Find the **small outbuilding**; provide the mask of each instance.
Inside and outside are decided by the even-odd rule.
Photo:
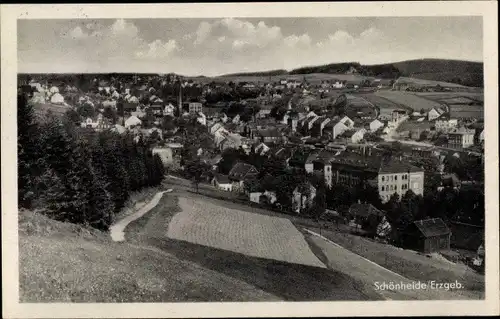
[[[415,221],[407,227],[402,236],[402,243],[405,248],[412,249],[425,253],[432,253],[451,249],[450,248],[451,231],[441,218],[433,218],[429,219]]]

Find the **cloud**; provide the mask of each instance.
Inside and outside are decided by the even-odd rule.
[[[200,23],[196,31],[192,37],[196,37],[193,43],[196,46],[205,45],[209,47],[215,42],[226,42],[231,45],[231,49],[240,50],[243,48],[264,48],[279,43],[283,37],[280,26],[267,26],[262,20],[256,24],[238,19],[232,18],[225,18],[211,23],[204,21]]]
[[[87,34],[79,25],[69,32],[63,45],[67,50],[69,55],[79,56],[86,55],[86,59],[92,61],[97,60],[105,64],[107,60],[148,59],[163,59],[171,55],[180,49],[175,39],[155,39],[154,41],[148,42],[141,37],[138,27],[132,22],[122,19],[117,19],[112,24],[107,26],[99,23],[91,24],[86,24]]]
[[[309,48],[311,45],[312,40],[308,34],[304,34],[300,36],[293,35],[286,37],[283,41],[286,46],[291,47],[296,47]]]
[[[80,26],[77,26],[68,33],[69,36],[75,39],[78,39],[85,38],[89,35],[85,33]]]
[[[166,42],[162,42],[161,40],[156,40],[148,44],[147,50],[140,50],[136,52],[136,56],[140,58],[147,58],[151,59],[162,58],[168,57],[172,52],[179,50],[178,44],[177,44],[176,40],[172,39]]]

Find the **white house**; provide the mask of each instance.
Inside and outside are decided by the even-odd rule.
[[[306,209],[312,206],[314,198],[316,197],[316,190],[314,186],[309,182],[301,184],[294,189],[292,199],[292,207],[295,212],[300,213],[304,209]]]
[[[173,116],[175,111],[175,107],[170,103],[169,104],[165,106],[163,114],[165,115],[163,116]]]
[[[52,86],[49,91],[51,94],[59,93],[59,91],[58,87],[54,86]]]
[[[262,201],[264,198],[268,200],[270,204],[274,204],[276,202],[277,198],[275,192],[267,191],[263,192],[253,192],[249,193],[249,199],[251,202],[258,203],[262,203]]]
[[[240,121],[240,115],[238,114],[232,119],[232,123],[234,124],[238,124]]]
[[[202,112],[198,112],[197,117],[197,122],[204,126],[208,125],[207,124],[207,120],[206,117]]]
[[[323,130],[323,134],[330,134],[332,139],[334,139],[341,134],[348,130],[348,127],[345,125],[340,121],[330,121],[330,122],[326,124]]]
[[[482,133],[480,133],[478,138],[480,142],[484,142],[484,129],[482,129],[481,132]]]
[[[142,122],[138,117],[134,116],[130,116],[125,122],[125,128],[132,128],[136,126],[140,126],[142,123]]]
[[[439,108],[432,108],[428,113],[428,121],[430,121],[434,120],[438,118],[446,112],[443,109]]]
[[[439,132],[448,132],[458,127],[458,120],[456,119],[436,119],[435,124],[435,130]]]
[[[354,121],[349,118],[350,117],[345,116],[339,121],[343,124],[348,128],[353,128],[354,124]]]
[[[105,107],[111,107],[115,109],[117,104],[116,100],[106,100],[102,102],[102,106]]]
[[[233,190],[233,186],[227,175],[217,174],[216,174],[212,180],[212,185],[214,186],[218,189],[225,191],[231,191]]]
[[[64,104],[64,97],[59,93],[55,93],[51,96],[50,101],[51,103],[56,104]]]
[[[369,123],[370,130],[371,132],[375,132],[381,128],[384,127],[384,123],[377,119],[376,119]]]
[[[269,151],[271,149],[265,144],[263,143],[259,143],[255,148],[255,152],[260,155],[263,155]]]

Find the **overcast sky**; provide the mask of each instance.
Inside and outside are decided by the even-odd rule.
[[[174,72],[186,75],[216,75],[228,73],[277,69],[290,69],[302,66],[339,62],[358,62],[366,64],[375,64],[422,58],[439,58],[483,61],[482,26],[482,17],[455,17],[347,18],[274,18],[168,19],[34,20],[18,20],[18,72],[151,72],[155,73]]]

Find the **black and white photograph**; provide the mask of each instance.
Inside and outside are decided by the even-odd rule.
[[[458,11],[450,14],[436,3],[413,3],[436,11],[431,15],[419,10],[396,11],[406,4],[359,4],[359,15],[338,3],[318,3],[315,16],[304,2],[305,17],[283,3],[270,4],[268,13],[260,4],[202,4],[172,4],[162,12],[157,5],[137,5],[135,16],[132,5],[80,5],[66,12],[61,5],[2,6],[2,21],[8,14],[14,33],[2,23],[2,145],[2,176],[2,201],[9,200],[10,206],[2,206],[2,229],[11,229],[2,242],[12,253],[15,311],[25,307],[75,304],[77,313],[66,307],[66,316],[133,316],[132,312],[97,314],[96,303],[117,306],[135,303],[135,316],[154,315],[139,312],[140,304],[184,306],[182,317],[209,315],[202,312],[188,313],[199,305],[233,304],[237,315],[239,304],[259,308],[259,302],[278,302],[282,310],[308,302],[321,302],[322,315],[334,315],[341,303],[345,313],[361,314],[361,306],[383,309],[399,301],[420,301],[400,308],[399,313],[424,311],[428,301],[444,302],[430,314],[448,314],[472,301],[485,303],[476,310],[498,314],[498,144],[498,78],[497,53],[497,17],[485,19],[488,11],[496,10],[496,3],[471,1],[445,4]],[[4,50],[4,35],[9,35],[14,46]],[[472,4],[477,13],[466,13]],[[43,314],[31,312],[26,318]]]

